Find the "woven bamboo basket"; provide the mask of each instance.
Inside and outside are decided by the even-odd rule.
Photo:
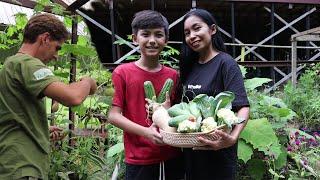
[[[216,140],[214,136],[210,134],[213,132],[213,131],[218,129],[223,131],[228,132],[228,128],[224,125],[220,125],[222,126],[219,126],[213,130],[209,132],[205,132],[189,133],[185,133],[167,132],[160,129],[160,134],[162,135],[164,143],[168,144],[168,145],[176,147],[189,148],[205,146],[205,144],[201,143],[198,139],[198,137],[203,137],[210,140]]]

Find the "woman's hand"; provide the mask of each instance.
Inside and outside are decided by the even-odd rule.
[[[144,136],[145,137],[151,141],[153,143],[157,145],[164,145],[164,143],[162,139],[162,137],[158,131],[158,130],[157,126],[153,123],[150,127],[147,128]]]
[[[217,150],[230,147],[236,143],[237,139],[237,138],[223,131],[219,130],[215,130],[212,134],[213,136],[217,137],[217,140],[213,140],[213,141],[202,137],[198,137],[199,141],[209,146],[214,150]]]

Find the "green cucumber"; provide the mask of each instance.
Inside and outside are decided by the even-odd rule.
[[[174,127],[178,128],[179,123],[183,121],[188,119],[190,116],[191,115],[181,115],[174,117],[170,119],[168,123],[170,127]]]
[[[166,98],[166,92],[169,92],[169,96],[170,95],[173,85],[174,84],[172,79],[168,78],[165,82],[157,98],[157,102],[160,103],[161,103],[165,102]]]
[[[145,97],[151,100],[155,100],[156,99],[156,95],[154,87],[151,81],[145,81],[144,84]]]

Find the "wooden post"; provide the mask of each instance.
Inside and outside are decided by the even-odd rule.
[[[291,72],[292,74],[292,83],[295,88],[297,81],[297,47],[296,49],[297,45],[297,41],[294,39],[292,39],[292,49],[291,53],[292,55],[291,54],[292,61],[291,59],[292,63],[292,66],[291,64],[292,68]]]
[[[74,14],[73,18],[72,19],[72,32],[71,43],[73,44],[77,44],[78,37],[77,32],[78,28],[77,15]],[[76,56],[73,54],[71,54],[71,61],[70,74],[70,78],[69,82],[71,83],[76,81]],[[70,124],[69,123],[69,128],[72,132],[74,129],[75,113],[73,112],[72,111],[70,106],[69,109],[69,120],[74,123]],[[72,140],[72,133],[70,133],[69,136],[69,145],[72,146],[74,145],[74,140]]]

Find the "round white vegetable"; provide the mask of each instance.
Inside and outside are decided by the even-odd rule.
[[[166,109],[162,106],[159,106],[154,112],[152,116],[152,119],[155,124],[161,129],[167,132],[176,132],[176,128],[172,127],[171,128],[168,124],[169,119],[170,121],[170,117]]]

